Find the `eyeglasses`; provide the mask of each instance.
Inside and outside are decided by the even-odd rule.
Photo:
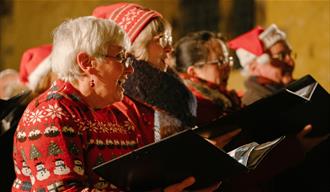
[[[166,34],[162,34],[162,35],[155,36],[154,39],[159,41],[160,46],[163,48],[169,47],[172,46],[172,36]]]
[[[121,51],[114,56],[108,55],[98,55],[98,56],[112,59],[120,63],[124,64],[125,68],[127,68],[131,65],[132,61],[132,57],[124,50]]]
[[[202,66],[206,64],[217,64],[219,68],[220,67],[221,67],[225,65],[230,65],[228,66],[232,67],[234,62],[233,61],[233,57],[223,57],[215,60],[204,62],[197,62],[193,65],[196,66]]]
[[[285,58],[288,56],[293,59],[296,59],[297,58],[297,54],[292,52],[291,50],[287,51],[283,51],[276,54],[271,54],[271,57],[274,59],[276,59],[280,61],[285,61]]]

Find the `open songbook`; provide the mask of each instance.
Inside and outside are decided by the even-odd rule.
[[[168,186],[177,183],[190,176],[194,176],[197,182],[188,189],[195,189],[204,188],[212,185],[219,181],[229,181],[237,176],[257,167],[272,150],[284,138],[279,136],[295,133],[302,129],[308,123],[312,123],[316,131],[312,134],[321,134],[329,132],[329,95],[312,77],[308,75],[294,82],[284,89],[267,98],[262,99],[246,107],[241,110],[220,118],[207,125],[183,131],[161,140],[99,165],[93,168],[94,172],[119,188],[126,191],[146,191]],[[208,142],[205,138],[214,138],[223,134],[229,131],[238,128],[242,128],[243,132],[255,142],[240,147],[227,153]],[[260,145],[258,143],[264,143]]]
[[[188,187],[189,190],[200,189],[210,186],[220,181],[225,182],[235,181],[236,176],[247,173],[251,170],[255,169],[263,160],[284,138],[283,137],[261,144],[254,142],[244,145],[227,153],[212,144],[190,129],[188,129],[154,143],[148,145],[94,167],[93,171],[106,180],[123,190],[128,191],[148,191],[165,187],[177,183],[190,176],[195,177],[196,181],[192,186]]]
[[[236,175],[248,170],[247,168],[223,151],[207,141],[189,129],[159,141],[136,150],[95,167],[93,169],[96,173],[116,186],[126,191],[146,191],[168,186],[177,183],[190,176],[194,176],[197,182],[189,189],[196,189],[208,187],[220,181],[225,181]]]
[[[238,111],[215,120],[204,126],[194,128],[195,132],[206,138],[213,138],[224,134],[234,129],[241,128],[244,135],[252,141],[262,143],[277,138],[283,135],[295,134],[304,128],[308,124],[312,124],[314,130],[309,134],[312,136],[325,134],[330,132],[330,125],[329,121],[330,111],[330,99],[329,94],[311,75],[307,75],[290,84],[285,88],[270,96],[259,100],[249,105]]]

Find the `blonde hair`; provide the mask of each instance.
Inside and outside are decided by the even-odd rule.
[[[155,36],[164,33],[168,33],[166,34],[171,35],[172,31],[171,25],[164,19],[162,17],[158,17],[154,19],[141,31],[141,32],[135,40],[132,45],[130,49],[130,52],[139,60],[149,61],[148,60],[149,58],[147,49],[148,45],[153,38]]]

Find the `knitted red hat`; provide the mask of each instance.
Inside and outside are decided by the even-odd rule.
[[[49,63],[42,65],[41,64],[50,54],[52,49],[52,45],[48,44],[46,45],[42,45],[38,47],[31,48],[25,51],[22,56],[20,66],[19,73],[20,79],[24,84],[28,84],[29,82],[29,78],[31,75],[36,69],[37,68],[41,67],[45,67],[50,69],[50,63]],[[48,66],[43,66],[46,65]]]
[[[162,17],[161,14],[153,10],[148,9],[136,4],[130,3],[116,3],[116,4],[105,6],[100,6],[95,8],[92,15],[99,18],[110,19],[116,22],[120,26],[124,29],[130,39],[131,43],[133,43],[137,37],[147,24],[154,19],[158,17]]]

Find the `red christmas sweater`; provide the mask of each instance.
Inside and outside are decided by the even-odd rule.
[[[153,108],[135,100],[125,95],[122,101],[114,103],[113,106],[114,107],[123,113],[134,125],[142,135],[141,138],[142,145],[146,145],[154,142],[155,141],[154,137],[154,115],[155,111]]]
[[[141,134],[122,112],[112,106],[102,109],[93,109],[88,107],[81,99],[81,94],[69,83],[58,80],[52,85],[50,89],[35,99],[29,104],[20,121],[17,128],[14,139],[14,150],[13,155],[15,166],[16,178],[13,184],[12,191],[52,191],[88,191],[94,188],[104,191],[118,191],[115,186],[107,182],[92,172],[92,167],[126,153],[141,146]]]

